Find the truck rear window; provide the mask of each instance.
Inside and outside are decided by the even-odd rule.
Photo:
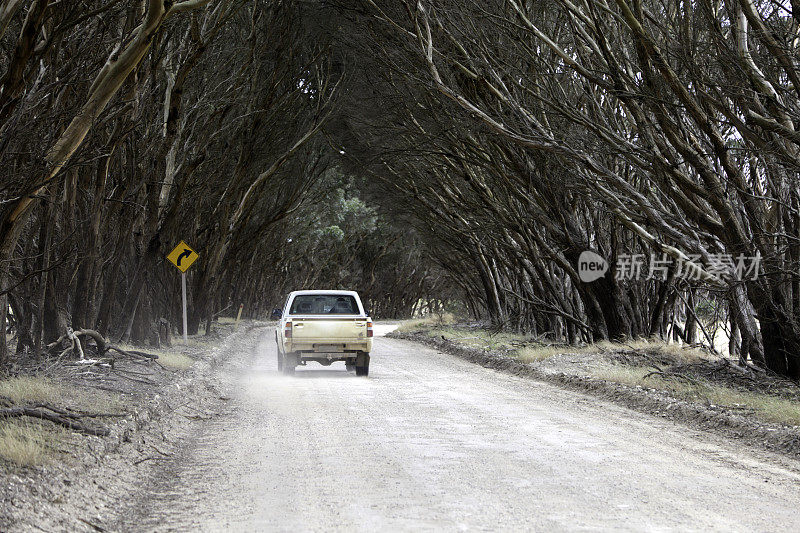
[[[358,306],[354,297],[350,295],[324,294],[317,294],[315,295],[299,295],[294,298],[290,309],[289,314],[308,314],[312,315],[329,314],[333,314],[350,315],[359,314]]]

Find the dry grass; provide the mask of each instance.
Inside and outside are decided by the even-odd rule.
[[[60,445],[69,439],[68,432],[60,428],[46,426],[36,423],[30,423],[19,420],[12,420],[0,422],[0,458],[11,463],[21,466],[33,466],[43,464],[52,459],[57,452]]]
[[[530,344],[519,349],[515,355],[525,362],[531,362],[542,361],[559,354],[580,354],[624,352],[639,352],[657,356],[678,363],[694,363],[709,360],[709,355],[702,350],[677,344],[670,344],[658,339],[641,338],[623,342],[602,341],[594,344],[577,346],[561,345],[538,345]]]
[[[436,337],[443,336],[450,340],[469,347],[490,350],[510,351],[515,349],[515,345],[525,341],[526,337],[518,334],[503,332],[496,333],[480,328],[449,327],[447,326],[437,326],[424,330],[426,334],[432,337]]]
[[[602,341],[592,345],[601,351],[611,351],[628,350],[653,354],[661,354],[675,361],[683,363],[693,363],[705,360],[709,360],[709,354],[699,349],[679,344],[669,344],[662,340],[656,339],[641,338],[622,342],[618,342]]]
[[[205,333],[198,333],[198,335],[188,337],[188,342],[187,346],[189,347],[206,349],[214,346],[217,340],[214,336],[206,336]],[[175,342],[182,343],[182,339],[176,338]]]
[[[444,313],[440,314],[434,314],[423,318],[410,320],[404,322],[398,326],[397,331],[402,332],[411,332],[423,330],[430,328],[438,328],[455,324],[456,320],[455,316],[451,313]]]
[[[23,466],[31,466],[43,463],[48,454],[44,444],[43,430],[39,428],[27,427],[20,424],[6,422],[0,424],[0,457],[9,462]]]
[[[60,384],[56,383],[50,379],[36,376],[21,376],[7,379],[0,381],[0,395],[9,398],[16,403],[55,403],[65,396],[65,388]]]
[[[598,350],[590,345],[586,346],[545,345],[531,345],[520,348],[513,356],[527,363],[544,361],[554,356],[566,353],[575,354],[580,354],[597,352]]]
[[[708,354],[698,349],[676,344],[670,344],[658,339],[634,339],[624,342],[616,342],[604,341],[589,345],[581,345],[573,346],[561,344],[547,344],[534,341],[530,336],[506,332],[493,332],[483,328],[471,328],[454,326],[455,319],[451,314],[440,320],[435,316],[404,322],[397,330],[401,332],[410,332],[421,331],[432,337],[444,337],[467,347],[508,352],[512,357],[516,357],[527,363],[544,361],[559,354],[584,354],[626,351],[640,352],[660,356],[669,360],[682,363],[693,363],[708,359]]]
[[[0,381],[0,396],[6,397],[16,404],[32,404],[43,403],[58,406],[68,406],[74,409],[95,412],[119,412],[124,405],[117,395],[111,392],[66,385],[62,383],[58,383],[47,377],[35,376],[19,376],[5,379]]]
[[[188,369],[195,362],[192,358],[184,354],[176,352],[166,352],[160,355],[158,360],[163,366],[175,369],[182,370]]]
[[[183,370],[187,369],[194,363],[194,359],[180,352],[174,350],[166,349],[144,348],[126,345],[120,347],[124,349],[139,350],[158,356],[157,362],[165,367],[178,370]],[[189,337],[189,345],[201,345],[202,341],[195,340],[195,337]],[[182,340],[175,339],[174,343],[182,343]]]
[[[448,325],[437,325],[430,322],[418,321],[411,321],[415,323],[412,327],[397,328],[401,331],[422,331],[433,338],[443,336],[452,341],[467,347],[493,351],[502,351],[525,362],[543,361],[555,355],[566,353],[587,353],[599,350],[590,346],[551,345],[534,342],[530,336],[508,332],[495,332],[482,328],[455,327]]]
[[[644,376],[653,370],[645,367],[610,364],[611,365],[604,365],[591,369],[590,373],[593,377],[608,381],[611,381],[630,386],[641,386],[655,388],[660,384],[664,384],[666,380],[656,377],[649,378],[645,384]]]
[[[796,426],[800,424],[800,402],[785,398],[734,389],[700,379],[690,381],[678,379],[667,379],[656,375],[645,378],[653,369],[643,367],[620,365],[605,365],[590,370],[592,377],[632,386],[641,386],[666,391],[679,398],[687,400],[708,402],[714,405],[753,412],[755,416],[767,422]]]

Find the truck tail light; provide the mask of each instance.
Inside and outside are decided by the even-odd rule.
[[[373,325],[372,321],[368,321],[367,324],[367,337],[373,337]]]
[[[291,338],[292,336],[292,323],[288,320],[285,325],[284,334],[285,338]]]

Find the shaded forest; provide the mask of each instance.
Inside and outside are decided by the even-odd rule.
[[[595,0],[267,1],[263,0],[101,1],[3,0],[0,4],[0,315],[9,333],[0,340],[3,366],[23,357],[37,357],[69,327],[95,329],[111,339],[151,342],[163,321],[178,327],[180,276],[164,257],[181,238],[201,254],[190,272],[190,334],[242,303],[247,316],[263,317],[289,290],[326,287],[359,289],[377,318],[406,317],[425,308],[453,309],[502,328],[571,343],[649,336],[711,345],[718,330],[739,362],[800,378],[800,158],[800,6],[756,0]],[[582,261],[588,252],[609,266],[605,276],[586,282]]]

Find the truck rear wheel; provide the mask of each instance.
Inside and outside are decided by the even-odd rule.
[[[298,363],[298,359],[297,354],[293,353],[286,353],[283,357],[283,373],[286,375],[293,375],[296,367]]]
[[[360,352],[356,358],[355,369],[357,376],[368,376],[369,370],[370,357],[368,353]]]
[[[354,371],[356,365],[355,363],[355,359],[349,359],[345,361],[346,369],[349,372]]]
[[[276,342],[277,364],[278,371],[281,371],[283,367],[283,356],[280,349],[280,342],[277,335],[277,330],[276,332],[275,338]]]

